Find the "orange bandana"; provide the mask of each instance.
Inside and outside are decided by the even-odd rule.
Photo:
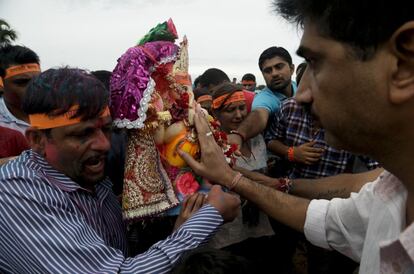
[[[47,129],[54,128],[76,124],[81,122],[81,117],[71,118],[75,115],[79,108],[79,105],[74,105],[66,112],[57,116],[51,117],[45,114],[35,114],[29,115],[30,125],[38,129]],[[108,106],[106,106],[103,111],[100,117],[105,117],[110,116],[110,111]]]
[[[213,100],[212,107],[213,109],[217,109],[221,107],[232,103],[241,101],[245,101],[245,99],[243,91],[235,91],[230,97],[228,94],[222,95],[218,97]]]
[[[199,97],[198,96],[197,103],[199,103],[208,101],[212,101],[212,96],[210,95],[203,95]]]
[[[17,75],[29,72],[40,72],[40,68],[39,64],[35,63],[31,63],[27,64],[24,64],[10,67],[7,69],[6,70],[6,74],[4,78],[5,79],[7,79],[16,75]]]

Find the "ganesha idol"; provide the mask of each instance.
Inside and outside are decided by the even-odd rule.
[[[129,49],[118,59],[118,63],[113,72],[110,85],[111,95],[110,107],[116,127],[128,129],[128,141],[126,153],[123,194],[122,203],[124,219],[129,221],[162,214],[176,214],[178,205],[185,195],[200,190],[201,179],[196,177],[187,166],[185,162],[177,153],[178,148],[197,158],[199,154],[199,147],[196,132],[193,125],[194,101],[190,78],[188,74],[188,43],[185,37],[178,47],[174,42],[178,37],[173,23],[171,19],[152,29],[136,46]]]

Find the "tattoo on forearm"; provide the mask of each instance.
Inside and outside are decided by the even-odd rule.
[[[349,197],[349,192],[345,187],[343,188],[336,189],[332,190],[329,190],[321,192],[316,195],[316,199],[331,199],[337,197],[343,198],[348,197]]]

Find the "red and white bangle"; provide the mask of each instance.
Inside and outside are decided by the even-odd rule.
[[[231,183],[228,188],[229,190],[233,190],[240,181],[243,176],[239,171],[234,177]]]
[[[280,185],[277,188],[277,190],[287,193],[291,193],[290,192],[292,189],[293,181],[288,178],[279,178]]]

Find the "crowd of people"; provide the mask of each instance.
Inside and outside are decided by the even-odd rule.
[[[411,1],[344,1],[328,2],[297,0],[273,0],[274,9],[283,17],[303,28],[301,43],[296,53],[307,61],[295,67],[291,55],[282,45],[265,48],[257,60],[266,84],[264,88],[258,89],[255,75],[247,72],[237,84],[221,69],[209,68],[192,82],[185,73],[186,39],[179,47],[172,42],[176,33],[171,21],[159,25],[122,56],[113,72],[63,67],[41,71],[39,56],[29,47],[7,44],[0,49],[0,273],[298,273],[294,261],[301,250],[305,261],[304,273],[414,273],[414,228],[413,179],[410,171],[414,134],[414,20]],[[162,27],[173,31],[167,40],[160,41],[153,31]],[[180,186],[173,178],[192,177]],[[137,209],[130,206],[139,201]]]

